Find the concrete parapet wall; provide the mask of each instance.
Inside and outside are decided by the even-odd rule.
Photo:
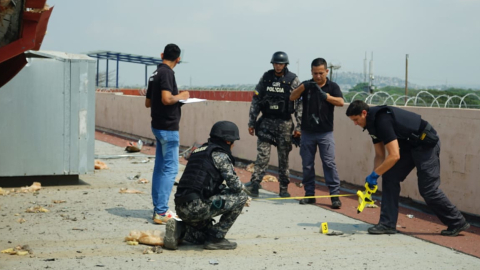
[[[441,188],[455,205],[462,211],[480,216],[480,110],[404,107],[408,110],[419,114],[433,125],[439,134],[442,143],[441,156],[441,173],[442,181]],[[206,141],[211,127],[217,120],[228,120],[234,122],[239,126],[241,140],[235,143],[233,154],[241,159],[256,160],[256,137],[250,136],[247,127],[250,102],[208,101],[203,103],[187,104],[182,107],[182,117],[180,125],[180,145],[191,145],[195,142],[202,143]],[[364,185],[365,177],[372,171],[374,152],[370,137],[367,132],[356,126],[345,116],[346,106],[341,108],[337,107],[335,111],[335,123],[336,161],[340,179],[358,185]],[[116,95],[111,93],[96,93],[96,126],[142,137],[154,139],[150,129],[150,111],[144,107],[145,97]],[[416,177],[416,170],[413,170],[402,185],[401,196],[408,197],[419,201],[423,201],[418,191]],[[302,172],[301,159],[298,148],[293,147],[290,157],[290,169]],[[278,166],[278,162],[276,148],[272,147],[270,165]],[[317,153],[316,170],[318,175],[323,176],[320,159]]]

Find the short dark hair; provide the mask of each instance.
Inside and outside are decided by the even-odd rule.
[[[347,116],[351,116],[360,115],[362,112],[364,110],[368,112],[369,111],[369,107],[364,101],[360,100],[354,100],[354,101],[350,103],[349,107],[347,108],[346,113]]]
[[[177,59],[180,56],[181,52],[180,48],[175,44],[168,44],[167,46],[166,44],[163,54],[163,59],[166,60],[173,61]]]
[[[311,65],[312,69],[313,67],[317,67],[323,65],[324,65],[325,69],[329,68],[327,66],[327,61],[325,59],[321,58],[317,58],[312,61]]]

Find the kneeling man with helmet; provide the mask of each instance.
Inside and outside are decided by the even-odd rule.
[[[213,125],[208,142],[192,152],[183,174],[179,182],[175,196],[175,206],[176,212],[181,221],[172,218],[167,223],[164,241],[164,247],[168,249],[177,249],[179,244],[183,240],[195,244],[203,244],[205,249],[216,250],[224,250],[235,249],[237,244],[224,238],[226,234],[240,214],[248,198],[247,194],[241,190],[243,186],[234,170],[234,159],[231,153],[235,141],[240,139],[238,127],[234,123],[227,121],[220,121]],[[213,217],[220,216],[219,220],[215,225]],[[222,184],[225,180],[226,185]]]

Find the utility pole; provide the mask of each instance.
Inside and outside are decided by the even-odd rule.
[[[296,73],[297,77],[300,77],[299,66],[300,68],[300,60],[298,59],[296,63],[297,63],[297,75]]]
[[[367,83],[367,52],[365,52],[364,65],[363,69],[364,81],[362,82]]]
[[[408,60],[409,56],[410,55],[406,54],[406,62],[405,79],[405,103],[407,103],[408,99]]]
[[[335,65],[331,63],[329,67],[328,65],[330,76],[330,81],[333,81],[333,73],[336,68],[337,70],[341,68],[341,65],[339,64]]]
[[[368,91],[371,95],[372,94],[375,87],[373,81],[374,81],[373,68],[373,50],[371,53],[371,58],[369,68],[369,80]]]

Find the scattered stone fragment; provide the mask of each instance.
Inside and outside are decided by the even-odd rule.
[[[34,182],[30,187],[26,186],[28,187],[22,187],[20,192],[23,193],[32,193],[37,191],[41,189],[41,183],[37,182]]]
[[[95,160],[95,166],[94,164],[95,170],[109,169],[107,165],[103,162],[99,160]]]
[[[249,197],[248,198],[245,204],[246,207],[250,207],[250,206],[252,199],[253,198]]]
[[[9,194],[11,192],[4,190],[0,187],[0,196],[5,196]]]
[[[44,213],[49,212],[49,210],[42,207],[43,206],[36,205],[38,206],[31,207],[26,210],[27,213]]]
[[[137,184],[145,184],[149,183],[149,180],[148,180],[144,178],[137,180]]]
[[[22,224],[26,222],[26,220],[22,218],[21,218],[16,221],[21,224]]]
[[[302,188],[303,187],[303,183],[299,182],[296,182],[295,184],[297,187]]]
[[[163,250],[161,246],[156,246],[152,247],[147,247],[143,252],[143,254],[159,254],[163,252]]]
[[[325,235],[332,236],[336,236],[343,235],[343,232],[337,231],[331,231],[329,232]]]
[[[141,174],[142,173],[139,173],[134,176],[128,176],[127,178],[130,180],[136,180],[140,178]]]
[[[138,190],[125,188],[121,188],[119,192],[119,193],[126,194],[143,194],[143,192]]]
[[[220,263],[216,260],[211,260],[208,262],[212,265],[217,265]]]
[[[52,202],[56,204],[65,203],[67,202],[64,200],[53,200]]]
[[[278,182],[278,179],[275,177],[271,175],[265,175],[262,180],[262,182]]]
[[[24,246],[19,245],[13,248],[9,248],[1,251],[1,253],[12,255],[16,255],[23,256],[29,254],[33,254],[33,252],[28,245],[22,245]]]
[[[154,230],[140,231],[136,230],[132,230],[128,236],[124,238],[126,242],[131,241],[136,241],[141,244],[156,246],[163,246],[164,231]]]

